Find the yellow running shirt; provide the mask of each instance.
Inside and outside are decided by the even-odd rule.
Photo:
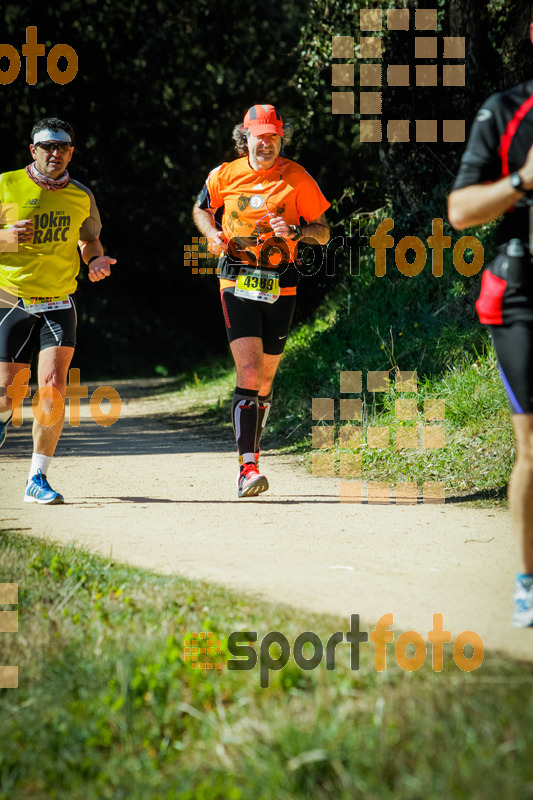
[[[24,298],[39,297],[57,297],[72,293],[76,290],[80,261],[77,248],[78,240],[92,241],[100,235],[101,223],[94,197],[88,188],[71,178],[65,188],[54,191],[43,189],[29,178],[25,169],[0,174],[0,223],[9,224],[16,219],[34,219],[34,238],[32,243],[19,244],[17,252],[3,252],[0,244],[0,286]],[[12,217],[12,208],[1,209],[4,204],[18,204],[18,216]]]

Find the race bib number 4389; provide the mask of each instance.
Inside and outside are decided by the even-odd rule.
[[[243,266],[240,270],[237,280],[235,290],[235,296],[263,302],[272,303],[276,301],[280,294],[279,277],[276,273],[263,271]]]

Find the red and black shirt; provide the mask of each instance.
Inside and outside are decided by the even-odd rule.
[[[473,123],[467,147],[463,155],[458,174],[453,187],[454,191],[468,186],[492,182],[509,175],[521,168],[533,143],[533,81],[528,81],[503,92],[492,95],[481,107]],[[505,214],[498,231],[498,242],[502,243],[516,237],[528,243],[528,212],[526,199],[522,198],[514,207]]]

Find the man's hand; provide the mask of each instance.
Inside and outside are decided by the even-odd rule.
[[[94,282],[102,280],[111,274],[111,265],[116,263],[117,260],[108,256],[103,255],[92,260],[89,266],[89,272],[88,274],[90,281]]]
[[[326,244],[329,239],[329,226],[323,213],[322,215],[315,220],[309,222],[305,225],[301,236],[298,241],[302,242],[306,242],[313,245]],[[282,217],[270,214],[269,223],[275,235],[286,239],[293,240],[293,235],[292,226],[287,223]]]
[[[282,238],[291,238],[290,235],[291,231],[290,227],[283,217],[272,214],[270,214],[269,223],[275,235]]]
[[[210,231],[207,241],[208,250],[216,256],[219,256],[227,251],[227,244],[224,240],[222,233],[217,230],[213,230],[215,231]]]
[[[8,229],[17,231],[18,243],[30,243],[33,241],[34,231],[34,219],[24,219],[16,222]]]

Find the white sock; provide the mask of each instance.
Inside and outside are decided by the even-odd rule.
[[[4,412],[0,412],[0,422],[4,423],[8,422],[11,417],[13,411],[9,410]]]
[[[32,454],[32,458],[30,470],[28,478],[30,480],[35,475],[39,469],[41,470],[43,475],[46,476],[47,475],[47,471],[53,458],[33,452]]]

